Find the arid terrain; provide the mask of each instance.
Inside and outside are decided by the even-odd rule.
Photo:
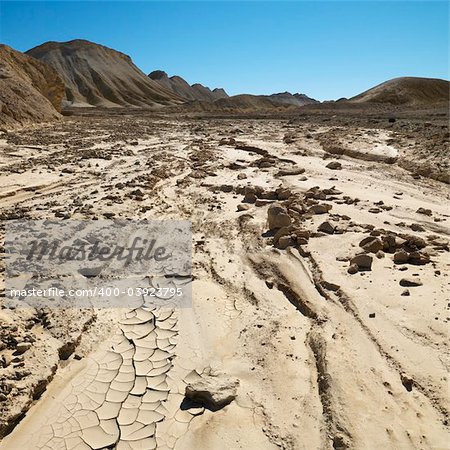
[[[287,117],[194,117],[191,113],[159,115],[155,112],[79,110],[56,123],[37,125],[0,134],[0,219],[80,219],[127,218],[137,220],[183,219],[193,222],[193,308],[170,309],[30,309],[1,297],[0,385],[1,449],[116,449],[120,450],[327,449],[448,449],[448,380],[449,264],[448,115],[436,112],[352,114],[324,109],[318,114],[311,110]]]

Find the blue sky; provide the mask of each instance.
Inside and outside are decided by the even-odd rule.
[[[64,41],[77,38],[87,39],[126,52],[145,73],[159,69],[181,76],[191,83],[198,82],[213,87],[223,87],[231,94],[245,93],[262,94],[284,91],[301,92],[321,100],[349,97],[385,80],[400,76],[422,76],[448,79],[449,2],[415,1],[336,1],[247,2],[233,1],[173,2],[65,1],[34,2],[17,1],[0,3],[0,41],[22,51],[49,40]]]

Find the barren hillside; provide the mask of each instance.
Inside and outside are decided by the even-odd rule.
[[[367,102],[374,103],[386,103],[394,105],[411,106],[429,106],[438,104],[449,101],[450,84],[447,80],[438,79],[411,77],[402,77],[387,81],[368,90],[350,99],[349,102],[356,103],[363,103]]]
[[[54,69],[32,58],[5,45],[0,45],[0,126],[8,128],[29,123],[50,121],[60,118],[59,112],[64,92],[64,84]]]
[[[107,47],[83,40],[75,40],[67,42],[48,42],[30,50],[26,53],[43,61],[54,67],[66,84],[65,104],[72,106],[99,106],[106,107],[129,106],[143,107],[167,105],[182,103],[183,99],[149,78],[139,69],[135,66],[129,56]]]

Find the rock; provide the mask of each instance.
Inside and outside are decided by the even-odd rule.
[[[277,190],[277,199],[281,201],[289,199],[290,196],[292,195],[291,190],[287,189],[279,189],[281,190]]]
[[[341,286],[324,280],[321,284],[325,289],[330,290],[335,292],[339,290],[341,287]]]
[[[380,239],[376,237],[370,236],[365,238],[359,243],[359,246],[363,248],[366,252],[370,252],[375,253],[383,249],[383,245]]]
[[[31,348],[31,343],[27,342],[22,342],[17,344],[15,349],[15,353],[19,355],[24,353]]]
[[[369,316],[369,318],[375,318],[376,316],[376,314],[374,313],[370,313]]]
[[[370,208],[368,211],[368,212],[373,214],[377,214],[381,212],[381,209],[379,208],[373,207],[375,208]]]
[[[291,226],[287,226],[279,229],[278,230],[275,234],[273,238],[274,243],[277,243],[279,239],[283,236],[286,236],[291,235],[292,229],[292,227]]]
[[[286,208],[280,205],[275,203],[270,206],[268,210],[268,222],[270,231],[271,230],[280,228],[291,225],[291,220],[287,212]]]
[[[283,236],[278,239],[277,245],[276,245],[278,249],[285,249],[290,246],[294,244],[293,240],[292,240],[291,236]]]
[[[318,231],[323,232],[327,234],[333,234],[335,230],[335,228],[330,222],[326,221],[325,222],[324,222],[318,227]]]
[[[277,172],[276,176],[290,176],[299,175],[305,172],[305,169],[303,168],[294,168],[292,169],[281,169]]]
[[[239,384],[239,380],[235,379],[232,380],[223,378],[216,376],[209,376],[189,384],[185,387],[185,396],[190,399],[200,404],[213,411],[220,409],[232,402],[236,397]]]
[[[351,264],[347,270],[348,273],[351,274],[356,274],[359,270],[357,265],[355,264]]]
[[[373,259],[370,255],[364,254],[360,254],[353,257],[350,261],[350,265],[351,265],[355,264],[358,268],[359,271],[366,270],[371,270],[372,263]]]
[[[421,207],[416,211],[416,213],[425,215],[430,216],[432,215],[432,213],[431,209],[425,209]]]
[[[409,261],[411,264],[418,265],[422,265],[426,264],[430,262],[430,256],[427,254],[423,253],[419,251],[414,251],[409,254]]]
[[[255,203],[257,199],[257,198],[254,192],[246,192],[244,197],[243,202],[248,203]]]
[[[401,294],[401,296],[410,296],[410,291],[407,289],[405,289]]]
[[[413,231],[424,232],[425,230],[425,228],[421,225],[417,223],[412,223],[410,226],[410,227]]]
[[[238,203],[237,210],[240,211],[245,211],[249,209],[250,209],[250,205],[246,204],[241,204],[243,203],[239,204]]]
[[[237,179],[240,180],[242,180],[247,178],[247,175],[244,173],[240,173],[237,175]]]
[[[234,188],[233,187],[232,185],[225,185],[225,184],[220,186],[220,190],[223,192],[228,193],[232,192]]]
[[[376,252],[376,257],[379,259],[381,259],[385,257],[385,252],[384,254],[383,250],[380,250]]]
[[[412,277],[410,278],[402,278],[399,283],[401,286],[406,287],[416,287],[424,285],[418,277]]]
[[[327,213],[332,209],[332,205],[326,204],[314,204],[316,205],[312,205],[308,210],[308,212],[310,212],[314,214],[323,214]]]
[[[409,253],[402,249],[394,254],[394,263],[399,264],[403,264],[408,262],[409,260]]]
[[[274,203],[274,200],[256,199],[255,204],[255,206],[259,207],[269,205]]]
[[[342,164],[340,162],[336,161],[332,161],[326,165],[326,167],[332,170],[341,170],[342,168]]]

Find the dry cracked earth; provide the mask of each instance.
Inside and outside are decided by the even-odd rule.
[[[172,117],[118,116],[68,117],[61,123],[0,135],[0,219],[181,219],[193,222],[192,308],[155,308],[144,301],[136,308],[71,309],[29,308],[6,298],[3,290],[1,301],[0,381],[1,449],[87,449],[149,450],[154,449],[448,449],[448,410],[449,230],[447,168],[448,128],[430,124],[376,126],[333,124],[326,121],[260,119],[183,119]]]

